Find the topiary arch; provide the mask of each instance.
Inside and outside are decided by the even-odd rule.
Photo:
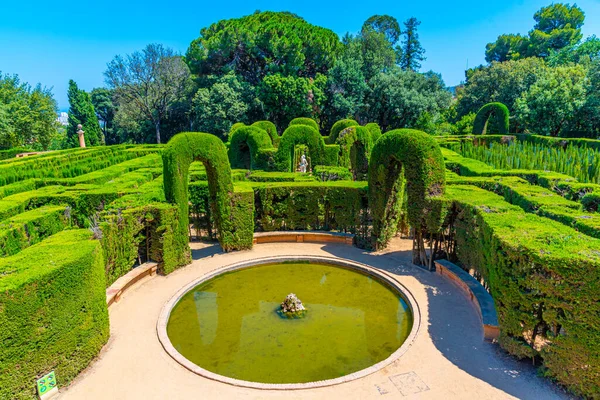
[[[266,167],[262,161],[258,157],[260,149],[268,149],[273,147],[272,141],[267,132],[260,128],[253,126],[243,126],[236,129],[230,137],[228,154],[231,168],[238,169],[265,169]]]
[[[509,131],[509,110],[504,104],[497,102],[493,102],[485,105],[479,110],[475,118],[473,126],[473,134],[507,134]]]
[[[293,172],[294,167],[293,163],[295,146],[301,144],[306,145],[310,153],[309,155],[313,165],[322,165],[324,157],[325,147],[324,139],[315,129],[305,125],[291,125],[286,129],[281,138],[277,153],[278,167],[278,171],[289,171]]]
[[[170,140],[163,151],[164,189],[166,200],[177,205],[178,209],[178,228],[179,232],[175,235],[177,248],[184,254],[189,254],[189,213],[188,190],[188,172],[190,165],[193,161],[200,161],[204,164],[207,173],[210,201],[214,216],[219,242],[224,251],[236,250],[248,247],[247,243],[252,243],[252,238],[247,238],[247,232],[254,232],[246,227],[236,227],[233,222],[232,211],[233,186],[231,176],[231,170],[225,145],[218,137],[207,133],[191,132],[177,134]]]
[[[279,143],[280,137],[277,131],[276,125],[269,121],[257,121],[251,125],[259,128],[262,129],[267,132],[271,139],[273,146],[277,147]]]
[[[344,119],[336,122],[332,127],[330,131],[329,139],[329,143],[333,144],[334,143],[335,143],[340,132],[345,129],[351,126],[359,126],[359,123],[354,120],[350,119]]]
[[[428,260],[425,253],[422,231],[425,227],[431,232],[437,232],[441,225],[441,202],[433,200],[443,195],[445,190],[445,168],[444,159],[438,144],[432,137],[422,131],[406,129],[389,131],[377,141],[372,150],[369,165],[369,204],[373,221],[373,245],[376,249],[385,247],[396,232],[399,222],[405,189],[408,197],[407,216],[408,222],[414,230],[413,261],[416,265],[428,265]]]

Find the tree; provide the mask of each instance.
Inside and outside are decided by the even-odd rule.
[[[528,131],[535,133],[554,136],[558,136],[585,104],[586,92],[586,69],[580,65],[545,68],[534,84],[518,98],[515,105],[517,117]]]
[[[565,47],[557,51],[552,51],[548,59],[548,64],[552,66],[563,65],[571,63],[581,63],[596,62],[600,61],[600,40],[594,34],[581,43]]]
[[[78,125],[82,125],[82,129],[85,133],[85,137],[86,145],[96,146],[104,143],[101,129],[89,93],[79,89],[76,83],[72,80],[69,81],[68,96],[70,106],[68,114],[69,116],[69,124],[67,130],[67,146],[72,147],[79,147],[78,130]]]
[[[476,113],[484,105],[491,102],[499,102],[505,104],[509,109],[511,115],[515,114],[515,101],[536,82],[539,76],[547,67],[545,62],[538,58],[527,58],[515,61],[495,62],[488,66],[483,66],[467,72],[467,81],[463,89],[458,94],[457,115],[459,119],[472,112]],[[519,132],[522,128],[514,125],[517,121],[513,121],[512,132]]]
[[[33,89],[28,83],[22,83],[17,75],[4,75],[0,72],[0,147],[13,147],[24,146],[41,150],[47,149],[53,137],[57,135],[57,124],[56,120],[57,106],[50,89],[45,88],[38,84]]]
[[[399,64],[402,69],[407,70],[417,71],[420,69],[422,61],[427,60],[424,56],[425,52],[419,41],[419,36],[417,32],[418,26],[422,23],[413,17],[404,22],[405,28],[403,33],[404,37],[402,44],[397,50]]]
[[[109,145],[118,144],[119,142],[118,138],[113,133],[113,122],[116,111],[116,106],[113,101],[113,94],[111,90],[104,88],[94,88],[91,93],[91,100],[98,118],[101,123],[101,125],[106,144]]]
[[[364,65],[361,48],[361,44],[358,39],[350,38],[345,38],[345,48],[340,57],[329,71],[327,77],[327,104],[325,108],[325,112],[328,120],[324,127],[328,127],[339,120],[347,118],[360,119],[360,114],[365,105],[364,101],[369,89],[363,70]]]
[[[485,58],[488,63],[495,62],[502,62],[510,60],[515,60],[526,57],[528,53],[529,38],[516,34],[508,34],[506,35],[500,35],[496,41],[496,42],[487,44]]]
[[[388,71],[395,66],[396,58],[396,54],[393,47],[386,38],[385,34],[371,30],[366,30],[360,33],[362,34],[356,39],[348,37],[345,40],[349,42],[352,40],[358,40],[361,46],[362,67],[364,76],[367,82],[379,73]]]
[[[383,34],[388,42],[393,46],[397,43],[400,38],[401,32],[400,26],[398,22],[394,17],[387,15],[374,15],[367,19],[363,24],[361,32],[364,34],[371,30]]]
[[[261,106],[256,97],[254,88],[239,78],[232,72],[216,80],[216,82],[207,88],[200,88],[197,92],[192,102],[193,124],[195,130],[212,133],[225,138],[231,129],[232,124],[239,122],[250,123],[249,117],[253,109]]]
[[[296,15],[288,12],[257,12],[251,15],[235,19],[223,20],[202,29],[200,37],[192,42],[186,54],[186,59],[193,73],[198,76],[212,75],[221,76],[231,71],[253,85],[258,85],[264,77],[270,74],[315,78],[318,73],[324,74],[333,64],[341,48],[339,37],[331,30],[310,24]]]
[[[577,43],[581,40],[582,36],[581,31],[585,18],[585,14],[580,8],[575,5],[558,3],[542,8],[533,15],[536,23],[533,30],[529,33],[531,45],[531,54],[541,57],[548,57],[552,52]]]
[[[126,105],[127,109],[144,116],[155,125],[156,143],[161,143],[161,125],[171,108],[184,97],[189,95],[192,83],[189,69],[182,58],[171,49],[158,44],[150,44],[140,52],[138,51],[124,57],[116,56],[108,65],[105,75],[107,85],[114,90],[116,98],[120,105]]]
[[[387,73],[381,73],[375,77],[371,83],[372,88],[366,100],[367,105],[365,115],[367,120],[377,122],[381,127],[383,131],[399,128],[413,128],[417,123],[420,117],[426,112],[430,114],[427,118],[437,119],[442,110],[449,107],[452,95],[446,89],[440,76],[433,73],[422,74],[409,70],[403,70],[397,67]]]
[[[298,117],[310,117],[319,121],[325,98],[326,76],[319,74],[313,79],[300,77],[284,76],[278,74],[266,76],[258,88],[258,96],[264,105],[267,118],[276,124],[280,130],[285,129],[291,120]]]

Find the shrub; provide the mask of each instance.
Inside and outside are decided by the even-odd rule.
[[[351,126],[359,126],[358,122],[355,121],[351,119],[342,119],[344,120],[337,121],[332,127],[330,131],[329,139],[328,140],[330,144],[331,144],[335,143],[340,132],[345,129]]]
[[[318,165],[313,169],[313,173],[317,179],[324,182],[327,181],[352,180],[353,177],[351,172],[347,168],[343,167],[331,166],[324,166]]]
[[[314,129],[306,125],[291,125],[286,129],[281,138],[277,154],[277,171],[283,171],[294,172],[295,167],[293,163],[295,147],[298,145],[306,145],[309,150],[309,157],[314,165],[323,164],[325,145],[322,136]]]
[[[268,162],[264,157],[259,157],[259,151],[272,148],[272,143],[270,138],[266,131],[257,127],[251,126],[244,126],[235,130],[230,137],[228,154],[230,163],[232,168],[249,169],[264,169],[268,166],[264,164]]]
[[[231,170],[225,147],[222,141],[213,135],[205,133],[180,133],[172,138],[163,151],[164,185],[165,196],[167,201],[178,206],[178,227],[173,239],[175,253],[186,254],[189,258],[189,235],[188,170],[191,163],[197,160],[202,162],[206,168],[212,207],[218,234],[219,241],[224,251],[248,248],[252,243],[252,238],[247,238],[243,236],[249,227],[235,226],[232,217],[232,199],[233,187],[231,179]]]
[[[371,132],[366,127],[356,126],[351,126],[341,131],[335,143],[340,146],[340,152],[339,161],[340,165],[350,168],[353,172],[354,176],[357,180],[365,180],[368,173],[369,158],[374,144]]]
[[[509,110],[504,104],[496,102],[494,103],[489,103],[483,106],[478,112],[473,123],[473,134],[507,134],[509,131]]]
[[[373,220],[373,247],[378,248],[385,247],[396,231],[400,220],[400,208],[403,202],[404,185],[406,185],[407,199],[407,221],[415,230],[416,242],[422,240],[419,236],[422,227],[427,226],[432,233],[439,229],[442,217],[434,199],[444,194],[445,182],[445,170],[443,156],[438,144],[432,137],[421,131],[402,129],[386,133],[377,142],[372,150],[369,165],[369,204]],[[416,247],[413,251],[414,262],[418,264],[425,263]]]
[[[254,123],[251,125],[259,128],[262,129],[267,132],[271,139],[273,147],[277,147],[279,143],[280,137],[277,131],[276,125],[269,121],[258,121]]]
[[[289,126],[296,125],[304,125],[309,126],[316,130],[318,133],[320,130],[319,125],[312,118],[301,117],[297,118],[296,118],[291,121],[290,120]]]
[[[365,128],[368,129],[371,134],[371,137],[374,144],[382,135],[382,131],[380,127],[377,123],[369,123],[365,125]]]
[[[15,255],[0,260],[0,362],[0,398],[13,399],[32,399],[36,397],[34,380],[55,369],[58,381],[63,386],[69,383],[98,353],[109,337],[109,322],[106,304],[104,263],[99,241],[91,240],[91,233],[87,230],[67,230],[59,233]]]

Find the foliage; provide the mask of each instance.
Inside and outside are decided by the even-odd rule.
[[[205,165],[208,177],[209,189],[220,244],[224,251],[248,248],[252,246],[252,235],[248,235],[254,230],[247,226],[236,225],[232,199],[233,188],[231,180],[231,170],[225,145],[216,136],[204,133],[181,133],[172,138],[163,152],[164,184],[165,200],[178,206],[178,226],[174,240],[178,252],[189,255],[188,239],[189,219],[188,188],[188,172],[190,165],[193,161],[200,161]]]
[[[97,116],[98,120],[102,122],[101,126],[105,144],[109,145],[118,144],[120,143],[120,138],[115,135],[114,124],[114,119],[117,108],[115,103],[113,100],[113,93],[111,90],[104,88],[94,88],[91,93],[91,101]]]
[[[354,120],[350,119],[344,119],[336,122],[332,127],[328,139],[330,143],[335,143],[340,133],[340,132],[349,127],[354,126],[359,126],[358,122]]]
[[[231,168],[247,169],[251,170],[256,169],[267,169],[269,161],[262,157],[265,153],[259,152],[264,149],[270,149],[273,147],[271,139],[266,131],[255,126],[243,126],[234,131],[230,138],[229,144],[228,155]],[[272,164],[274,160],[270,160]]]
[[[318,117],[324,104],[325,94],[326,77],[320,73],[314,78],[309,78],[286,76],[276,74],[267,76],[263,79],[258,89],[258,97],[265,107],[268,120],[272,121],[280,128],[288,126],[291,120],[298,116],[309,117]]]
[[[423,132],[412,130],[398,130],[388,132],[379,139],[372,150],[369,165],[369,204],[373,220],[373,247],[384,248],[396,232],[400,216],[399,209],[403,202],[403,190],[406,185],[408,203],[407,214],[408,222],[415,230],[416,239],[418,241],[422,226],[427,226],[431,232],[436,232],[440,227],[440,210],[434,209],[435,204],[434,200],[444,194],[445,182],[445,170],[443,157],[438,144],[432,137]],[[416,247],[413,251],[413,261],[419,264],[427,265]]]
[[[33,147],[40,149],[47,149],[53,137],[57,135],[57,129],[56,116],[57,106],[50,89],[38,85],[33,88],[26,83],[22,83],[17,75],[3,75],[0,71],[0,148],[6,148],[22,146]]]
[[[276,147],[278,146],[280,138],[276,127],[272,122],[268,121],[257,121],[252,124],[252,126],[255,126],[261,129],[262,129],[268,133],[271,140],[273,146]]]
[[[92,102],[90,94],[78,88],[76,83],[70,79],[69,84],[68,95],[70,106],[68,114],[69,116],[69,124],[67,130],[67,143],[68,147],[79,147],[78,130],[78,126],[80,123],[83,127],[85,142],[87,146],[94,146],[104,143],[104,138]]]
[[[338,36],[331,30],[312,25],[296,15],[288,12],[257,12],[245,17],[220,21],[202,29],[200,37],[192,42],[186,54],[186,60],[193,73],[199,76],[208,75],[222,75],[232,71],[247,82],[257,86],[267,76],[271,74],[308,78],[316,78],[317,74],[324,74],[330,68],[341,48]]]
[[[425,112],[435,115],[439,114],[441,109],[449,107],[451,100],[451,95],[445,88],[440,76],[432,73],[421,74],[408,70],[394,69],[388,73],[376,75],[370,83],[372,87],[367,101],[370,105],[366,115],[368,120],[378,122],[382,129],[386,131],[395,128],[406,128],[414,126],[421,115]]]
[[[419,36],[417,30],[421,22],[414,17],[412,17],[404,22],[405,29],[403,31],[404,39],[402,40],[402,44],[398,49],[398,63],[402,69],[407,70],[417,71],[420,69],[422,61],[426,60],[424,55],[425,51],[421,44],[420,45]]]
[[[586,90],[585,84],[586,72],[582,66],[561,66],[554,68],[547,69],[538,75],[536,81],[527,91],[522,93],[515,103],[516,115],[521,124],[529,131],[545,135],[558,136],[585,104]]]
[[[362,28],[362,32],[374,31],[384,35],[387,40],[392,46],[396,44],[400,38],[401,33],[402,34],[400,26],[398,22],[394,17],[387,15],[373,15],[366,20],[363,24]]]
[[[233,73],[229,73],[217,79],[210,87],[198,89],[193,99],[192,104],[193,123],[196,129],[203,131],[212,133],[221,137],[226,138],[234,123],[239,122],[248,122],[247,117],[253,108],[258,106],[254,93],[255,89],[251,86],[237,77]]]
[[[13,256],[0,259],[0,339],[4,345],[0,347],[0,366],[3,372],[0,376],[0,397],[15,399],[32,399],[36,397],[34,381],[54,369],[61,385],[66,385],[95,357],[106,342],[109,334],[109,320],[106,306],[104,264],[99,242],[92,240],[89,230],[67,230],[59,233]]]
[[[508,108],[503,104],[498,102],[486,104],[479,110],[473,122],[473,134],[507,134],[509,130],[509,113]]]
[[[529,50],[529,38],[518,34],[502,34],[497,38],[496,42],[486,44],[485,58],[488,63],[497,62],[503,62],[511,60],[519,60],[517,59],[525,58]]]
[[[373,140],[373,136],[370,130],[365,127],[357,126],[351,126],[341,131],[335,142],[340,146],[339,155],[339,163],[341,167],[349,168],[352,172],[355,180],[365,180],[368,173],[370,155],[376,140]]]
[[[317,178],[319,180],[324,182],[329,181],[349,180],[353,180],[353,176],[347,167],[329,166],[324,166],[318,165],[313,168],[313,173]]]
[[[298,118],[294,118],[294,119],[290,121],[290,125],[305,125],[309,126],[318,131],[319,131],[319,127],[318,125],[313,119],[309,118],[300,117]]]
[[[557,51],[552,51],[550,55],[547,59],[549,65],[553,66],[562,65],[567,65],[574,62],[575,64],[591,62],[597,63],[600,59],[600,40],[594,34],[582,42],[565,47]]]
[[[156,143],[161,143],[161,125],[170,110],[190,92],[191,81],[190,72],[183,59],[170,48],[166,48],[159,44],[149,44],[141,52],[137,51],[124,57],[117,55],[108,65],[105,74],[106,82],[110,89],[114,90],[115,95],[121,107],[120,112],[129,111],[135,115],[142,115],[155,126],[156,138]]]

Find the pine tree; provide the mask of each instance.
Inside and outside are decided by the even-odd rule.
[[[67,129],[67,147],[79,147],[79,141],[77,133],[78,129],[77,127],[80,123],[85,134],[86,146],[94,146],[104,144],[102,132],[89,93],[79,89],[76,83],[72,80],[69,81],[68,97],[70,105],[69,112],[69,125]]]
[[[397,59],[399,64],[402,69],[407,70],[417,71],[420,69],[422,61],[427,60],[424,56],[425,52],[419,41],[419,36],[417,32],[418,26],[422,23],[413,17],[404,22],[405,28],[403,32],[404,38],[401,46],[397,48],[398,55]]]

